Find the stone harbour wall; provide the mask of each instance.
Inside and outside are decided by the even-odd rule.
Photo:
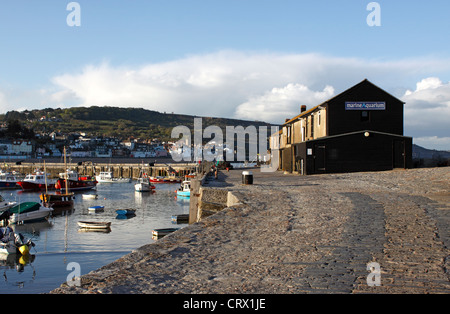
[[[450,238],[449,228],[450,210],[450,168],[432,168],[394,171],[311,176],[285,175],[281,173],[264,173],[254,170],[254,185],[241,185],[241,170],[221,171],[218,180],[209,181],[209,188],[223,190],[221,197],[233,198],[232,205],[153,243],[140,248],[112,263],[81,277],[81,286],[70,287],[64,284],[50,293],[192,293],[196,294],[227,293],[309,294],[322,293],[356,294],[361,293],[439,293],[446,294],[450,292],[449,252]],[[380,266],[380,286],[368,285],[367,279],[371,272],[366,266],[373,262]]]

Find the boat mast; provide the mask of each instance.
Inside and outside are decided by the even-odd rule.
[[[67,179],[68,175],[68,171],[66,161],[66,148],[64,145],[64,159],[65,175],[65,184],[66,194],[70,193],[69,192],[68,187],[68,181]]]

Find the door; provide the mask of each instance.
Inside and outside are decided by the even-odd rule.
[[[405,144],[403,140],[394,140],[393,147],[393,168],[405,168]]]
[[[316,143],[314,153],[315,151],[314,158],[315,173],[324,173],[326,169],[325,165],[326,161],[326,157],[325,152],[326,154],[326,149],[325,145],[321,144],[317,144]]]

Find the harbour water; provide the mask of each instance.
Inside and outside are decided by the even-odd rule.
[[[27,238],[32,238],[36,246],[30,250],[31,255],[28,260],[18,260],[11,256],[7,259],[0,257],[0,294],[28,294],[45,293],[58,287],[68,279],[76,269],[71,267],[70,263],[78,263],[81,275],[86,274],[105,265],[142,246],[153,242],[151,231],[157,228],[182,227],[186,225],[174,225],[171,220],[172,215],[189,214],[189,199],[178,199],[174,191],[178,188],[178,184],[158,184],[154,193],[142,193],[134,191],[134,182],[130,183],[98,184],[96,189],[85,193],[98,194],[98,199],[94,200],[83,199],[81,192],[76,194],[75,205],[72,211],[52,218],[48,221],[27,224],[15,227],[16,232],[20,232]],[[111,232],[82,232],[76,222],[85,220],[92,221],[111,222]],[[1,191],[2,196],[7,200],[21,202],[32,201],[39,202],[39,193],[31,193],[19,191]],[[116,209],[125,209],[128,208],[136,209],[136,216],[126,219],[117,219]],[[97,205],[104,206],[104,212],[90,213],[87,208]]]

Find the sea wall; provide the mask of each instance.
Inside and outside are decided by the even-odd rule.
[[[136,179],[140,176],[140,172],[142,171],[150,176],[168,176],[170,171],[176,170],[176,176],[183,177],[190,173],[198,171],[199,165],[194,163],[178,164],[153,164],[151,167],[148,163],[143,165],[138,163],[134,164],[102,163],[80,163],[68,163],[67,168],[77,171],[80,175],[89,176],[94,176],[94,175],[104,171],[112,171],[114,177]],[[57,177],[65,171],[64,163],[38,163],[30,163],[22,162],[18,165],[14,164],[8,164],[8,169],[11,171],[15,171],[23,175],[32,173],[38,169],[43,171],[44,167],[51,177]]]

